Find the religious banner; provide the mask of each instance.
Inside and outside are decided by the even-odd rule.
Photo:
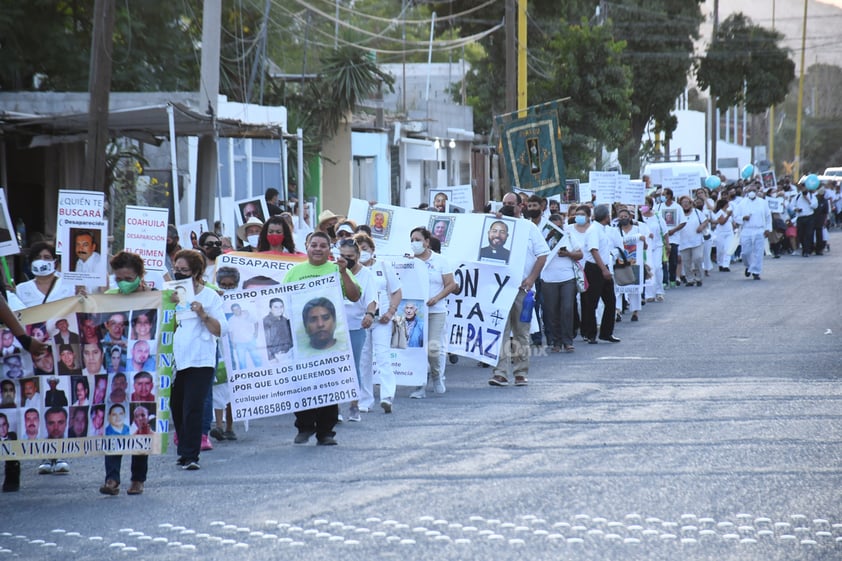
[[[125,209],[125,228],[124,249],[129,252],[136,253],[143,258],[145,270],[163,273],[167,271],[165,266],[166,254],[166,243],[169,211],[167,209],[127,205]]]
[[[544,197],[561,193],[565,188],[565,171],[558,114],[558,107],[555,101],[527,108],[523,117],[517,112],[495,117],[495,123],[500,129],[502,144],[502,153],[510,183],[514,189],[532,190],[536,194]]]
[[[6,256],[20,253],[20,248],[14,231],[11,225],[11,219],[6,198],[5,189],[0,189],[0,256]]]
[[[174,326],[173,314],[162,305],[167,292],[152,291],[123,295],[93,295],[69,298],[21,310],[20,320],[29,335],[47,345],[46,350],[31,355],[13,343],[3,350],[0,413],[0,461],[95,456],[110,454],[159,454],[166,450],[166,436],[169,430],[169,390],[172,380],[172,338]]]
[[[63,280],[72,284],[83,284],[91,287],[106,286],[107,268],[107,223],[104,217],[104,193],[91,191],[73,190],[60,190],[58,203],[57,234],[57,252],[62,253],[61,270]]]
[[[277,415],[351,401],[358,398],[359,392],[339,276],[335,274],[291,283],[225,291],[222,296],[229,329],[222,341],[234,420],[245,420]]]
[[[454,278],[459,288],[458,292],[449,296],[449,317],[448,348],[449,352],[477,360],[495,366],[499,359],[501,346],[508,337],[504,330],[513,303],[517,295],[523,275],[512,275],[506,270],[493,265],[481,263],[473,263],[460,266],[454,271]]]
[[[396,256],[391,257],[377,257],[390,262],[400,280],[402,299],[392,320],[389,358],[391,367],[396,379],[396,386],[424,386],[427,380],[427,350],[429,342],[426,336],[428,332],[428,311],[426,303],[428,299],[429,283],[424,269],[425,265],[420,260]],[[379,379],[376,359],[372,358],[372,365],[374,373],[373,384],[379,384]]]

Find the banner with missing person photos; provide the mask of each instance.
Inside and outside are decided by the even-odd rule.
[[[228,332],[221,341],[232,398],[231,403],[234,420],[245,420],[271,416],[351,401],[358,398],[359,389],[339,278],[337,274],[288,283],[260,284],[223,291],[224,310],[228,320]],[[255,255],[253,266],[261,259]]]
[[[169,425],[169,390],[172,380],[172,339],[175,314],[161,305],[168,292],[153,291],[124,295],[94,295],[70,298],[22,310],[19,317],[28,334],[46,345],[46,350],[29,355],[6,328],[2,333],[2,374],[0,378],[0,461],[95,456],[110,454],[159,454],[165,452]]]

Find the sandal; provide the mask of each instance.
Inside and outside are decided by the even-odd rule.
[[[575,350],[575,349],[574,345],[565,345],[564,344],[563,349],[565,352],[574,352]]]

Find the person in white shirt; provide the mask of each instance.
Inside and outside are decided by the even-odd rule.
[[[573,352],[574,314],[577,292],[574,268],[578,268],[577,261],[583,257],[581,247],[577,247],[566,231],[562,238],[555,247],[556,251],[549,255],[541,274],[543,285],[543,317],[547,343],[554,352]],[[564,225],[560,214],[551,214],[548,220],[558,227],[563,229]]]
[[[770,235],[772,230],[772,219],[770,210],[766,201],[757,196],[756,188],[752,186],[748,189],[746,197],[737,208],[736,218],[741,224],[741,240],[743,261],[746,266],[745,271],[745,277],[751,276],[756,280],[760,280],[762,269],[765,246],[764,239]]]
[[[606,230],[611,218],[608,205],[599,205],[594,211],[594,220],[586,235],[583,250],[585,254],[585,273],[588,283],[588,288],[582,296],[582,309],[581,332],[589,344],[597,344],[597,332],[596,309],[601,299],[604,307],[599,328],[599,339],[615,343],[622,341],[614,335],[616,301],[613,276],[609,267],[613,247],[611,238]]]
[[[673,229],[673,233],[678,233],[679,249],[681,254],[682,270],[686,279],[686,286],[702,286],[702,267],[703,233],[709,222],[700,211],[694,207],[689,196],[683,196],[679,201],[683,210],[679,219],[679,225]]]
[[[673,235],[678,231],[678,227],[680,223],[679,218],[681,214],[681,206],[675,201],[672,189],[665,188],[655,207],[655,213],[664,218],[665,222],[670,229],[667,234],[670,240],[668,259],[668,274],[670,286],[672,287],[676,286],[679,258],[678,237]]]
[[[715,204],[715,211],[710,222],[715,226],[713,233],[716,251],[716,260],[719,272],[730,272],[730,265],[731,257],[730,248],[733,242],[734,234],[733,212],[727,195],[724,194]]]
[[[814,221],[814,211],[818,206],[818,202],[814,195],[808,191],[804,183],[798,184],[799,192],[792,201],[792,207],[797,218],[796,221],[798,240],[801,246],[803,257],[808,257],[813,251]]]
[[[509,382],[508,375],[511,367],[515,385],[524,386],[528,384],[529,357],[530,353],[530,323],[520,321],[525,296],[534,286],[549,255],[549,247],[535,224],[530,220],[518,221],[518,227],[527,227],[529,234],[526,250],[526,258],[518,293],[509,312],[506,324],[503,328],[503,334],[512,333],[512,344],[504,343],[501,348],[499,360],[488,383],[493,386],[507,386]],[[519,197],[514,193],[507,193],[503,198],[503,204],[514,209],[516,217],[520,217],[521,209],[513,202]]]
[[[665,293],[664,286],[664,279],[668,278],[667,261],[664,248],[669,246],[668,228],[664,221],[662,216],[654,212],[652,208],[652,199],[647,197],[646,204],[640,207],[642,219],[649,229],[647,254],[647,261],[650,265],[653,273],[652,278],[646,281],[644,290],[647,302],[663,302]]]

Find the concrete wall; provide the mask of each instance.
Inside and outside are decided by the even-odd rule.
[[[319,197],[321,204],[321,210],[328,209],[339,215],[345,215],[350,205],[353,184],[352,169],[353,160],[352,155],[352,138],[351,127],[349,123],[342,123],[332,139],[323,145],[322,151],[323,169],[321,193]]]
[[[388,204],[393,204],[391,200],[391,182],[389,150],[389,135],[384,132],[352,132],[352,158],[374,158],[374,176],[375,183],[373,192],[367,193],[371,200],[376,200]]]

